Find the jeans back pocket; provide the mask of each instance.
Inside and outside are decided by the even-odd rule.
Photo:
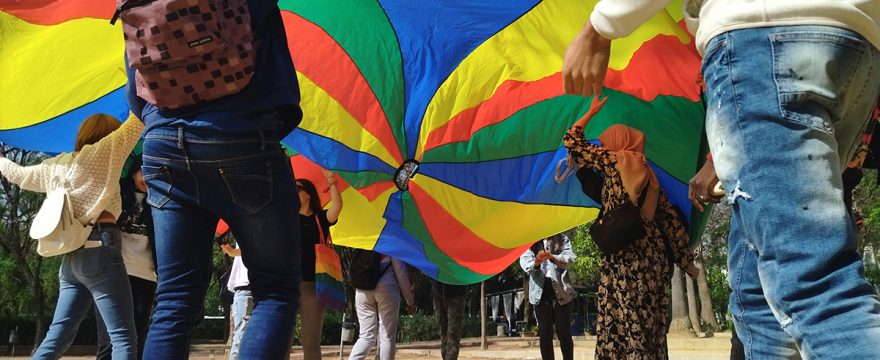
[[[107,269],[109,259],[108,248],[107,246],[92,248],[83,248],[69,254],[69,260],[70,268],[77,277],[81,277],[92,278],[103,274]]]
[[[146,202],[150,205],[157,208],[162,208],[170,199],[172,184],[172,180],[170,172],[168,168],[164,166],[159,167],[142,165],[143,178],[148,187]]]
[[[251,213],[257,213],[273,199],[273,185],[272,166],[271,161],[263,161],[252,165],[237,167],[228,167],[219,169],[220,174],[223,179],[232,200],[239,207]]]
[[[817,31],[771,33],[770,40],[772,45],[773,65],[773,73],[777,86],[781,116],[787,121],[831,133],[834,125],[847,111],[848,90],[857,74],[864,73],[869,65],[865,60],[865,55],[869,50],[869,44],[855,35],[851,36],[841,33]]]

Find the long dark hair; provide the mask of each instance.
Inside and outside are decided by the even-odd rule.
[[[296,179],[297,183],[301,184],[302,189],[309,195],[309,208],[315,213],[319,213],[323,209],[321,205],[320,198],[316,189],[316,188],[312,182],[306,179]]]

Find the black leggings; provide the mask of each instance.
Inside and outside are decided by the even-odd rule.
[[[570,331],[573,302],[569,302],[563,305],[559,305],[554,292],[551,281],[548,278],[543,289],[541,301],[535,307],[535,312],[538,324],[538,331],[540,339],[540,347],[541,355],[543,360],[554,360],[553,337],[553,329],[555,324],[556,336],[559,339],[563,360],[573,360],[573,343],[572,336]]]

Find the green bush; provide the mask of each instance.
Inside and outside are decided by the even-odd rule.
[[[419,311],[413,315],[401,316],[399,324],[398,337],[398,342],[410,342],[432,340],[439,339],[438,325],[433,314],[429,315]]]

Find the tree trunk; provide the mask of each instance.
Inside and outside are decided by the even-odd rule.
[[[486,321],[487,317],[486,302],[485,285],[485,281],[481,282],[480,295],[481,319],[481,350],[488,350],[487,335],[487,326]]]
[[[524,320],[526,323],[526,328],[529,328],[531,325],[533,307],[529,300],[528,296],[530,289],[530,278],[527,274],[524,278],[524,285],[523,287],[525,296],[524,303]]]
[[[701,318],[705,321],[708,326],[708,330],[715,332],[720,332],[720,327],[716,319],[714,311],[714,307],[712,303],[710,290],[708,284],[706,271],[702,261],[702,255],[699,255],[695,261],[695,265],[700,271],[696,281],[697,283],[701,307]]]
[[[39,345],[44,337],[45,333],[44,329],[45,325],[46,309],[45,296],[41,276],[37,276],[31,281],[31,285],[34,297],[35,323],[35,341],[34,343],[35,347]],[[36,268],[37,275],[41,272],[42,259],[37,259],[38,264]]]
[[[685,332],[691,327],[690,321],[688,318],[684,281],[682,277],[682,272],[678,266],[674,267],[674,272],[672,280],[672,295],[671,299],[672,307],[672,320],[671,320],[669,332],[676,332],[680,333]]]
[[[688,275],[683,275],[686,282],[687,295],[688,303],[688,313],[692,328],[695,334],[700,334],[702,331],[699,316],[697,298],[696,293],[696,289],[694,285],[694,280]]]

